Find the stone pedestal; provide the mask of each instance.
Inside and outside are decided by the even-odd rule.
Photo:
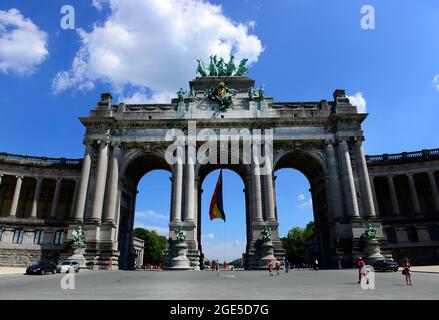
[[[365,256],[367,263],[371,263],[378,260],[383,260],[386,258],[381,254],[380,247],[378,241],[368,241],[365,247]]]
[[[274,253],[274,247],[272,242],[263,242],[261,245],[262,252],[262,256],[259,262],[258,268],[261,269],[265,269],[268,267],[268,263],[271,259],[273,266],[276,259]]]
[[[184,242],[180,243],[176,243],[174,246],[173,251],[174,252],[170,268],[172,270],[187,270],[191,269],[190,265],[190,261],[187,257],[187,244]]]
[[[77,261],[79,264],[81,269],[82,268],[86,268],[86,265],[87,261],[84,256],[84,247],[81,247],[73,245],[72,244],[73,254],[66,258],[65,261]]]

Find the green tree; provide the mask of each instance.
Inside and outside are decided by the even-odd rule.
[[[155,230],[149,230],[141,228],[135,228],[132,234],[136,237],[144,240],[144,259],[143,264],[156,264],[163,263],[164,257],[164,251],[166,247],[166,243],[167,241],[166,237],[157,234]]]
[[[233,265],[236,268],[242,268],[243,266],[243,259],[241,258],[237,258],[239,259],[236,259],[228,263],[229,265]]]
[[[286,257],[290,263],[296,264],[305,262],[306,256],[306,241],[311,239],[314,235],[314,223],[312,220],[304,229],[299,227],[295,227],[290,230],[289,231],[287,236],[281,239],[284,248],[286,252]]]

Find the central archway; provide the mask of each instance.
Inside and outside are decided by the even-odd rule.
[[[247,168],[243,165],[236,165],[232,166],[224,165],[203,165],[199,167],[198,202],[197,217],[198,215],[198,232],[197,236],[200,253],[200,267],[203,267],[205,259],[222,259],[230,261],[237,259],[243,259],[248,248],[250,229],[250,215],[248,193],[247,191],[248,185],[246,187]],[[224,226],[211,226],[207,229],[213,229],[217,231],[217,234],[204,232],[203,228],[203,224],[212,223],[217,223],[218,221],[209,222],[208,214],[211,199],[219,173],[219,169],[223,169],[223,194],[224,208],[226,216],[226,222]],[[230,252],[215,252],[211,247],[203,248],[203,245],[209,243],[210,246],[212,241],[224,241],[220,244],[215,244],[225,247],[233,246],[239,248],[242,246],[241,241],[246,244],[241,252],[235,252],[235,256],[227,258]],[[232,187],[235,193],[233,196],[236,201],[229,207],[230,201],[224,195],[230,192],[230,185],[226,183],[231,180],[235,182]],[[213,178],[209,184],[209,191],[206,195],[205,188],[205,183],[208,176]],[[243,230],[245,230],[245,239],[236,239],[238,234],[242,235]],[[230,211],[231,206],[234,208],[238,207],[238,210]],[[238,231],[237,229],[242,227],[243,229]],[[234,240],[230,237],[234,235]]]

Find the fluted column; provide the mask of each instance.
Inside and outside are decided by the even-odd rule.
[[[253,221],[263,221],[262,208],[262,196],[260,172],[259,162],[256,156],[253,157],[252,170],[252,199],[254,212],[253,213]]]
[[[115,224],[115,220],[117,209],[117,201],[119,177],[119,161],[118,161],[120,153],[120,147],[117,145],[115,145],[112,152],[111,161],[111,169],[109,183],[108,203],[108,207],[103,216],[103,221]]]
[[[399,215],[400,213],[399,205],[398,202],[396,192],[392,175],[387,175],[387,179],[390,193],[391,197],[392,206],[394,213],[394,214]]]
[[[56,184],[53,201],[52,202],[51,215],[51,219],[56,219],[57,211],[59,202],[59,198],[61,187],[62,180],[63,179],[60,178],[56,179]]]
[[[265,202],[265,207],[267,211],[266,216],[267,221],[271,221],[272,222],[276,221],[275,212],[275,201],[273,181],[273,176],[271,158],[267,156],[265,158],[265,163],[267,170],[266,174],[264,176],[264,180]]]
[[[37,215],[39,200],[40,202],[41,190],[42,186],[43,178],[37,178],[36,186],[33,200],[30,218],[35,219],[36,219]]]
[[[172,205],[173,209],[171,213],[171,220],[175,222],[180,222],[181,220],[182,197],[182,193],[183,171],[183,165],[181,159],[178,159],[176,165],[175,163],[174,171],[172,179],[173,184],[172,187],[172,198],[173,196]]]
[[[334,218],[339,218],[343,217],[343,213],[342,198],[340,190],[340,186],[338,174],[337,165],[334,149],[333,142],[327,141],[325,146],[326,162],[328,171],[330,186],[331,201],[332,205],[333,215]]]
[[[76,205],[75,212],[73,218],[74,222],[82,222],[84,218],[84,213],[86,200],[87,196],[89,179],[90,174],[91,162],[91,158],[93,150],[92,144],[87,141],[86,143],[85,152],[82,164],[81,176]]]
[[[413,174],[408,174],[407,176],[409,181],[409,185],[411,194],[412,201],[415,212],[416,213],[421,213],[420,204],[419,206],[419,201],[415,185],[414,181]]]
[[[11,218],[12,217],[15,217],[17,211],[20,194],[22,183],[23,176],[16,176],[17,179],[13,197],[10,213]]]
[[[95,222],[100,222],[102,214],[104,196],[105,194],[106,181],[107,177],[108,161],[108,146],[110,141],[107,139],[102,139],[100,145],[100,149],[98,159],[97,170],[97,174],[95,188],[93,204],[92,213],[90,217],[90,221]]]
[[[375,187],[374,180],[374,176],[370,176],[369,178],[370,182],[374,204],[375,210],[376,215],[380,215],[379,208],[377,200]]]
[[[361,140],[358,140],[355,144],[356,155],[358,166],[360,178],[360,184],[362,192],[363,207],[365,211],[365,216],[370,217],[376,217],[374,202],[370,183],[368,170],[363,146]]]
[[[186,166],[187,171],[185,184],[186,188],[186,204],[185,221],[194,221],[195,197],[194,199],[195,193],[195,180],[194,165],[194,161],[193,157],[188,155],[188,162]]]
[[[74,193],[72,202],[71,209],[69,216],[69,220],[70,219],[74,216],[75,209],[75,206],[77,202],[79,188],[80,182],[80,180],[78,179],[73,180],[75,181]]]
[[[433,197],[434,198],[433,200],[436,212],[437,211],[439,211],[439,194],[438,187],[435,180],[434,173],[430,171],[427,171],[428,174],[431,186]]]
[[[348,215],[352,217],[359,217],[359,211],[357,198],[354,180],[352,166],[348,148],[346,140],[342,140],[339,144],[339,148],[342,162],[343,166],[344,186],[344,192],[346,197],[348,210]]]

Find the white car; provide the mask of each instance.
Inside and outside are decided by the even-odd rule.
[[[65,261],[58,264],[56,269],[57,273],[65,273],[74,272],[78,273],[80,268],[79,263],[76,261]]]

